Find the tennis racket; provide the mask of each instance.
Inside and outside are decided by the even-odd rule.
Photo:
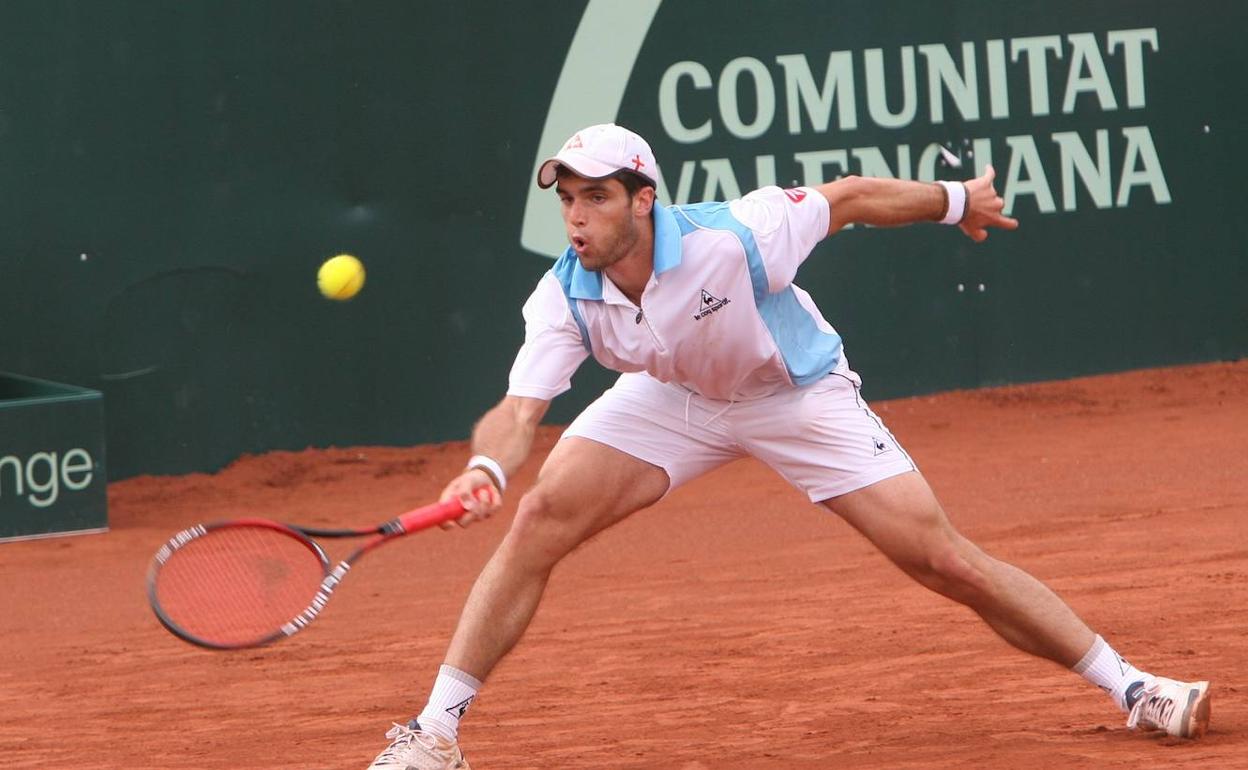
[[[292,525],[259,518],[247,518],[196,525],[175,534],[155,553],[146,578],[150,605],[164,627],[181,639],[202,647],[225,650],[260,647],[284,639],[303,629],[318,616],[352,565],[364,554],[387,542],[461,516],[465,511],[458,499],[418,508],[374,527],[347,529],[325,529]],[[347,538],[373,535],[338,565],[332,565],[324,549],[313,538]]]

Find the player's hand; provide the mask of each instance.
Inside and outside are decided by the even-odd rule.
[[[444,489],[440,497],[441,502],[458,499],[465,509],[466,513],[453,521],[443,523],[441,528],[448,529],[454,524],[464,527],[476,521],[486,519],[501,506],[502,498],[489,475],[477,468],[469,468],[452,480]]]
[[[993,227],[1010,230],[1016,229],[1019,225],[1019,220],[1002,215],[1004,201],[997,193],[994,187],[995,169],[989,164],[982,176],[964,182],[967,192],[965,215],[959,227],[968,237],[977,242],[983,242],[988,236],[987,228]]]

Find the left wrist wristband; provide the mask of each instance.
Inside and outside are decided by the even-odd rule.
[[[484,455],[473,455],[469,460],[466,466],[467,469],[475,469],[480,470],[490,477],[500,494],[504,492],[507,484],[506,474],[500,464],[492,458]]]

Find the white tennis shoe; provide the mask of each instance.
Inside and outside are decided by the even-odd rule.
[[[396,724],[386,733],[386,737],[392,739],[392,743],[376,757],[366,770],[471,770],[457,744],[423,731],[413,719],[407,726]]]
[[[1139,694],[1130,709],[1126,726],[1131,729],[1159,730],[1171,735],[1184,738],[1199,738],[1206,732],[1210,718],[1211,700],[1208,681],[1184,682],[1162,677],[1153,677],[1151,681],[1143,681],[1143,692]]]

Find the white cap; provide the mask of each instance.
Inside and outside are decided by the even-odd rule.
[[[555,156],[543,162],[539,170],[537,181],[540,188],[548,188],[556,182],[558,168],[562,166],[582,177],[597,179],[604,178],[623,170],[634,172],[657,187],[661,176],[649,144],[636,133],[615,124],[599,124],[582,129],[572,136]]]

